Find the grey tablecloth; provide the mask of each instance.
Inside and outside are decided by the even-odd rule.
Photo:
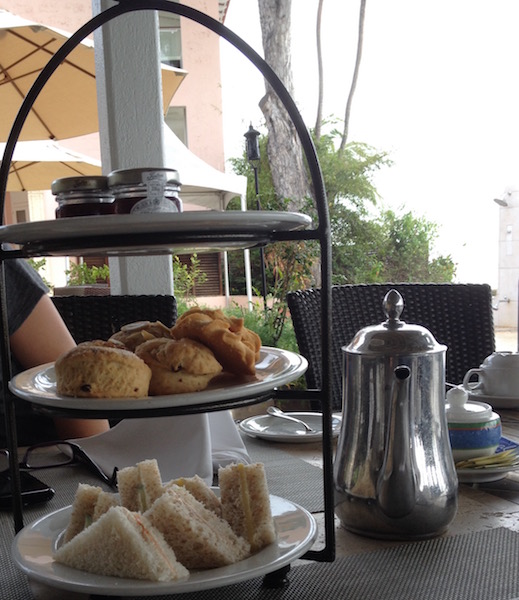
[[[324,598],[335,600],[511,600],[519,597],[519,578],[517,569],[519,557],[519,534],[506,529],[495,529],[475,533],[406,544],[374,552],[338,559],[334,563],[312,564],[293,568],[288,577],[289,583],[284,589],[263,589],[261,578],[214,590],[180,595],[168,596],[168,600],[318,600]],[[165,596],[156,600],[166,600]]]
[[[519,534],[500,528],[462,535],[406,544],[377,551],[338,559],[332,563],[313,563],[293,567],[288,575],[288,585],[279,589],[266,589],[262,578],[257,578],[237,584],[210,590],[170,596],[154,596],[157,600],[318,600],[322,598],[352,600],[511,600],[519,598],[519,579],[517,572],[519,557]],[[87,597],[33,585],[34,597],[24,575],[4,560],[0,568],[0,593],[3,600],[81,600]],[[8,550],[2,535],[2,556]]]
[[[273,443],[243,435],[244,442],[251,459],[256,462],[263,462],[266,466],[266,472],[270,493],[285,498],[302,506],[311,512],[321,512],[324,506],[323,491],[323,473],[321,469],[291,455],[285,451],[286,446],[282,443]]]

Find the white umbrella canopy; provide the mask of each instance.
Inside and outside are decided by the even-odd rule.
[[[102,173],[100,161],[62,147],[56,142],[49,140],[19,142],[15,147],[10,167],[7,185],[7,191],[25,191],[46,190],[50,189],[52,181],[57,178],[90,175],[101,175]],[[0,148],[0,153],[4,152],[6,143],[1,143]]]
[[[184,203],[211,209],[224,210],[231,199],[237,196],[242,196],[246,194],[247,181],[246,177],[222,172],[208,164],[189,150],[166,124],[163,128],[164,142],[164,149],[166,164],[179,172],[181,187],[180,195]]]
[[[99,131],[95,74],[95,62],[93,42],[86,38],[57,68],[36,99],[20,133],[19,140],[65,139]],[[27,93],[37,77],[53,55],[71,35],[65,32],[23,19],[4,10],[0,10],[0,141],[6,141],[14,120]],[[174,94],[187,73],[181,69],[162,65],[163,104],[166,111]]]

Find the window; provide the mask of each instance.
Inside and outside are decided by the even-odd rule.
[[[159,12],[159,35],[161,62],[174,67],[182,68],[182,59],[181,38],[180,19],[179,15],[168,13]]]
[[[186,115],[185,107],[170,106],[165,117],[165,122],[180,140],[187,146],[188,144],[187,138]]]
[[[24,210],[16,210],[15,214],[16,222],[17,223],[25,223],[27,222],[27,218],[26,211]]]

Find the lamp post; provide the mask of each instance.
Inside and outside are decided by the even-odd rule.
[[[254,175],[256,202],[256,209],[261,211],[261,205],[259,193],[258,168],[260,163],[259,132],[253,128],[251,123],[248,130],[244,135],[246,139],[246,151],[247,159],[253,170]],[[267,287],[264,254],[264,247],[259,247],[262,284],[262,293],[264,304],[264,310],[267,310]]]

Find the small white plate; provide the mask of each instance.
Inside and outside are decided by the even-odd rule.
[[[56,511],[32,523],[21,530],[14,539],[12,546],[12,555],[15,562],[28,576],[47,585],[65,590],[94,595],[125,596],[154,596],[199,591],[232,584],[264,575],[284,567],[303,555],[313,544],[317,536],[317,528],[315,520],[310,513],[298,505],[276,496],[271,496],[271,508],[277,532],[277,541],[248,558],[229,566],[218,568],[191,572],[188,580],[180,582],[156,582],[96,575],[81,571],[57,563],[52,559],[62,533],[70,520],[71,506]]]
[[[458,481],[461,483],[486,483],[500,480],[506,477],[508,473],[519,470],[519,465],[513,466],[503,466],[475,468],[457,469]],[[503,437],[500,442],[500,444],[496,451],[496,454],[512,448],[519,448],[519,444]]]
[[[256,366],[256,377],[225,384],[214,384],[204,391],[164,396],[150,396],[143,398],[118,398],[114,399],[92,398],[79,398],[57,395],[56,390],[56,381],[53,363],[33,368],[16,375],[9,383],[10,390],[19,397],[39,405],[50,407],[100,411],[123,410],[155,409],[197,405],[226,400],[254,397],[295,380],[306,371],[308,363],[306,359],[300,355],[287,351],[269,347],[261,347],[260,358]]]
[[[480,393],[476,391],[468,392],[468,399],[471,400],[482,402],[489,404],[494,408],[509,409],[519,408],[519,397],[497,396],[491,396]]]
[[[239,425],[240,430],[249,435],[255,437],[276,442],[305,443],[319,441],[322,439],[322,417],[321,413],[311,412],[289,412],[288,414],[301,420],[308,424],[314,431],[309,433],[303,426],[275,416],[268,415],[259,415],[250,417],[240,422]],[[332,432],[334,437],[338,436],[340,429],[342,420],[340,416],[334,415],[332,419]]]
[[[461,483],[485,483],[497,481],[503,479],[511,472],[519,470],[519,465],[512,467],[502,467],[479,469],[457,469],[458,481]]]

